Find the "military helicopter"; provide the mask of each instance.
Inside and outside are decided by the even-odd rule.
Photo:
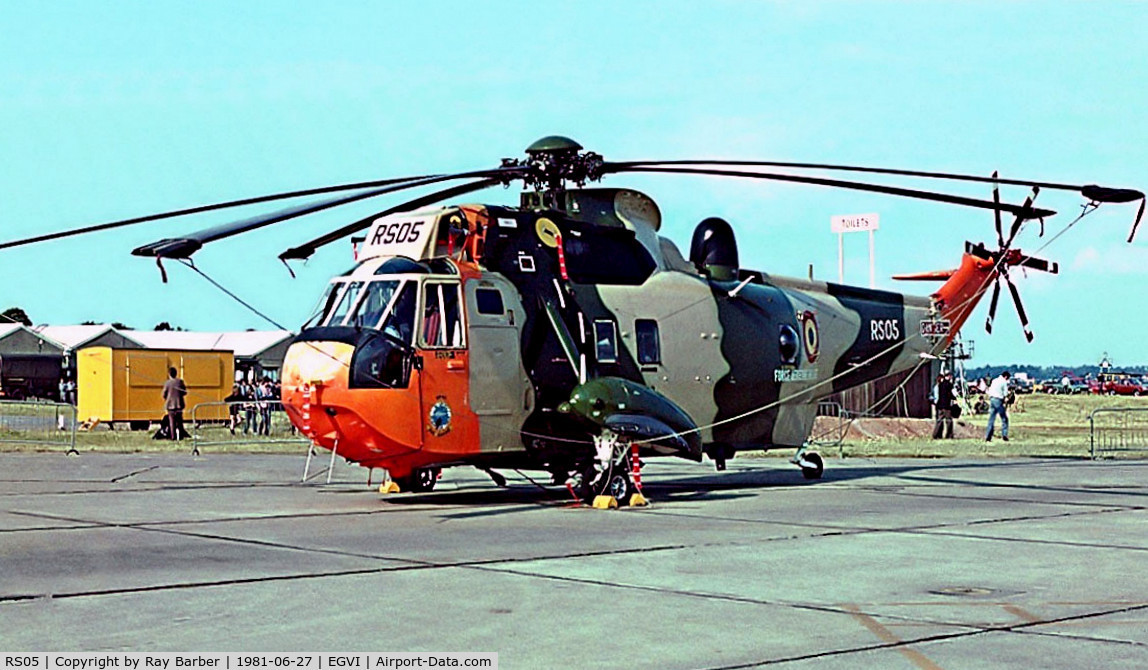
[[[429,491],[444,468],[470,464],[505,484],[497,469],[543,470],[582,499],[609,497],[624,505],[634,491],[633,470],[644,457],[671,456],[699,462],[708,456],[720,471],[739,450],[796,449],[793,460],[808,480],[822,477],[824,460],[807,446],[820,398],[916,366],[943,353],[991,285],[993,289],[987,327],[991,331],[1002,283],[1008,287],[1029,341],[1029,323],[1009,271],[1018,268],[1056,273],[1057,264],[1024,254],[1011,245],[1024,223],[1056,214],[1032,204],[1040,188],[1080,191],[1090,207],[1142,200],[1129,242],[1144,211],[1144,194],[1134,190],[850,166],[750,161],[671,161],[609,162],[567,137],[548,136],[530,145],[524,159],[505,159],[495,169],[340,185],[191,208],[1,244],[6,247],[217,209],[340,192],[338,196],[138,247],[134,255],[186,261],[205,244],[328,208],[418,187],[467,180],[366,217],[280,254],[284,262],[309,258],[319,247],[355,234],[356,265],[332,280],[286,354],[281,376],[284,405],[293,424],[316,444],[360,465],[388,470],[392,490]],[[876,192],[994,211],[998,247],[967,243],[958,269],[899,277],[943,282],[933,294],[924,297],[775,275],[741,266],[733,226],[719,218],[706,218],[694,230],[687,259],[660,231],[662,214],[653,199],[633,189],[586,186],[618,173],[696,174],[792,182]],[[797,174],[762,172],[763,168],[834,170],[992,183],[993,200]],[[437,203],[516,180],[524,185],[518,206]],[[999,184],[1029,186],[1033,193],[1021,206],[1000,201]],[[1015,217],[1006,233],[1001,212]]]

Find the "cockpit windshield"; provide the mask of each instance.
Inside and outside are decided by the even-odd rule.
[[[333,308],[335,301],[338,296],[338,292],[343,286],[343,282],[332,282],[326,286],[322,295],[316,304],[310,315],[306,320],[303,327],[306,328],[322,323]]]
[[[393,297],[400,283],[397,279],[369,282],[364,296],[356,309],[349,325],[373,328],[377,326]]]
[[[335,308],[327,319],[324,325],[333,326],[341,325],[351,308],[355,303],[363,284],[362,282],[352,282],[347,284],[341,295]]]

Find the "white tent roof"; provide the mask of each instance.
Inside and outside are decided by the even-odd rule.
[[[111,326],[106,324],[98,324],[96,325],[73,325],[63,326],[41,325],[33,327],[32,331],[56,343],[65,349],[75,350],[109,332],[116,333],[129,340],[139,343],[134,336],[134,330],[131,336],[115,329]]]
[[[252,357],[293,337],[294,333],[284,330],[274,331],[204,332],[180,331],[132,331],[131,338],[148,349],[223,351],[232,351],[238,357]]]
[[[0,323],[0,339],[6,337],[12,333],[26,327],[19,323]]]

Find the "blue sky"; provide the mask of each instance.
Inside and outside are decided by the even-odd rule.
[[[0,157],[0,240],[212,202],[341,182],[492,167],[545,134],[565,134],[611,159],[734,158],[863,164],[1066,182],[1147,188],[1148,3],[834,2],[319,3],[193,2],[24,3],[0,0]],[[952,267],[965,242],[993,239],[991,212],[816,187],[682,177],[613,177],[605,184],[640,188],[660,202],[668,235],[687,248],[692,227],[705,216],[721,215],[735,224],[744,265],[780,274],[836,279],[836,239],[828,229],[833,214],[879,212],[878,287],[924,294],[930,285],[892,283],[890,274]],[[162,284],[154,263],[128,255],[138,245],[257,213],[245,208],[0,252],[0,308],[21,305],[38,324],[117,320],[144,329],[164,320],[191,329],[216,330],[271,327],[187,269],[168,263],[170,283]],[[1062,275],[1018,279],[1038,339],[1027,345],[1010,305],[1002,303],[995,334],[984,335],[984,303],[965,329],[978,349],[975,364],[1094,362],[1107,351],[1119,365],[1147,363],[1144,281],[1148,278],[1148,229],[1133,246],[1124,243],[1136,206],[1110,205],[1089,216],[1041,253],[1062,265]],[[301,323],[329,277],[351,264],[349,242],[322,249],[292,280],[275,256],[282,250],[396,202],[377,201],[341,208],[211,245],[195,256],[201,269],[288,328]],[[1083,200],[1076,194],[1045,191],[1037,203],[1062,212],[1048,222],[1052,234],[1072,220]],[[846,238],[847,282],[868,282],[865,237]],[[494,189],[468,199],[514,204],[517,192]],[[1017,244],[1028,251],[1044,244],[1033,227]],[[955,185],[953,192],[989,198],[983,185]],[[1024,188],[1004,189],[1005,200],[1023,200]]]

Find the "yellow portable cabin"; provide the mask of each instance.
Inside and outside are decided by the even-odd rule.
[[[168,369],[174,366],[187,386],[185,420],[211,421],[226,420],[229,414],[225,405],[202,406],[193,418],[192,408],[199,403],[221,403],[230,393],[234,377],[234,357],[231,351],[192,351],[137,349],[120,349],[98,346],[81,349],[77,352],[77,417],[81,420],[97,419],[106,423],[127,422],[135,429],[146,429],[150,422],[161,420],[167,415],[161,389],[168,378]]]

